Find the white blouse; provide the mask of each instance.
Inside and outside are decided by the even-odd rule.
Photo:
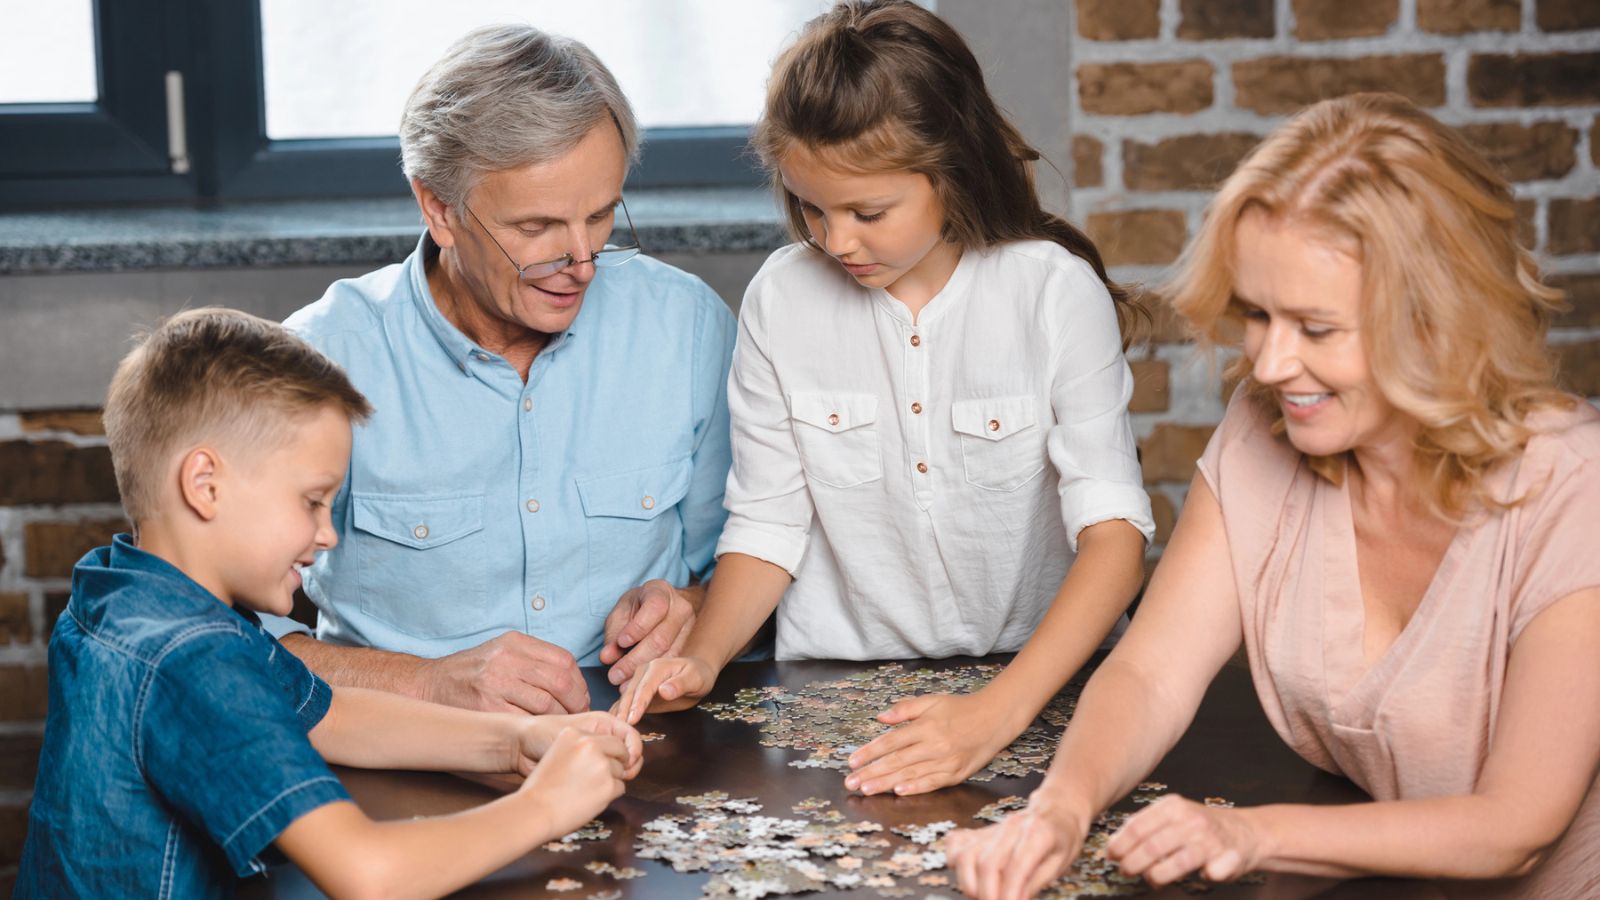
[[[778,607],[777,658],[872,659],[976,655],[1017,650],[1035,630],[1075,555],[1078,531],[1096,522],[1125,518],[1150,539],[1154,528],[1126,409],[1133,387],[1109,294],[1088,264],[1052,242],[1022,242],[964,254],[948,283],[915,318],[885,290],[863,288],[833,260],[798,243],[775,252],[755,276],[744,298],[729,384],[733,458],[725,500],[730,513],[716,553],[740,552],[780,565],[796,578]]]

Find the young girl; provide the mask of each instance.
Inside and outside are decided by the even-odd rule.
[[[896,727],[853,754],[846,786],[864,793],[913,794],[964,781],[1014,739],[1111,631],[1141,583],[1144,545],[1154,530],[1126,410],[1133,386],[1120,331],[1138,311],[1106,275],[1097,250],[1079,230],[1040,209],[1028,164],[1038,158],[988,96],[978,63],[953,28],[909,1],[844,2],[813,21],[776,65],[754,142],[771,172],[798,242],[773,254],[746,291],[729,388],[734,460],[725,498],[731,514],[718,547],[719,567],[682,657],[656,659],[625,685],[618,708],[633,723],[647,710],[681,709],[697,702],[783,598],[776,625],[778,658],[885,659],[1021,651],[1003,673],[976,695],[924,695],[899,702],[879,717]]]

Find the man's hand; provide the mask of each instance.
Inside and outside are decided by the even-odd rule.
[[[655,658],[679,655],[695,620],[695,605],[678,589],[665,580],[655,579],[625,592],[606,618],[603,626],[605,643],[598,658],[602,664],[611,666],[607,679],[614,685],[624,684],[643,666]]]
[[[538,762],[544,758],[562,731],[572,729],[599,735],[608,735],[622,740],[627,752],[623,779],[632,779],[642,768],[642,739],[634,728],[610,713],[595,711],[570,715],[547,715],[521,719],[517,743],[512,752],[513,762],[512,769],[525,777],[533,772]]]
[[[590,700],[587,686],[572,655],[560,647],[519,632],[507,632],[476,647],[425,662],[420,671],[420,697],[433,702],[470,709],[501,712],[512,711],[538,714],[588,711]]]

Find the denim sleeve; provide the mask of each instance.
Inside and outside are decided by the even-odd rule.
[[[137,713],[134,751],[147,779],[180,816],[220,846],[233,870],[243,878],[265,869],[257,857],[297,818],[328,803],[350,798],[308,739],[307,732],[326,713],[331,697],[328,688],[273,639],[231,624],[207,624],[184,634],[163,652],[145,683]]]
[[[690,489],[680,505],[684,531],[684,558],[689,569],[701,581],[709,577],[714,565],[714,551],[728,515],[723,502],[731,460],[730,423],[727,399],[727,380],[735,339],[735,322],[726,305],[708,287],[700,286],[707,296],[699,304],[693,357],[693,409],[695,420],[695,438]]]

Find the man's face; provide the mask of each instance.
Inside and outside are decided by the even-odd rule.
[[[453,211],[451,226],[457,267],[454,273],[468,296],[453,298],[455,313],[469,321],[463,331],[481,334],[483,325],[503,332],[521,329],[550,334],[566,331],[577,315],[596,268],[589,260],[611,235],[626,171],[626,155],[615,125],[608,118],[593,128],[571,151],[554,161],[488,174],[466,198],[463,209]],[[556,260],[566,254],[579,262],[548,275],[524,281],[516,268]]]

